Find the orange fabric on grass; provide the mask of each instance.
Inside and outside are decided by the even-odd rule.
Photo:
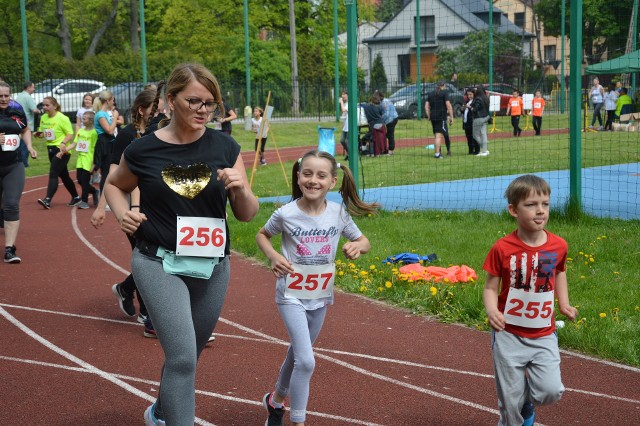
[[[467,282],[472,279],[476,282],[477,276],[475,270],[465,265],[458,266],[454,265],[447,268],[435,266],[424,266],[417,263],[403,266],[399,269],[399,273],[407,276],[407,279],[411,281],[416,281],[421,279],[430,281],[441,282],[445,281],[450,283]]]

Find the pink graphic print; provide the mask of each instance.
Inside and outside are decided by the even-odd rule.
[[[303,256],[311,256],[312,254],[310,250],[303,244],[299,244],[297,245],[296,254]]]
[[[331,246],[330,244],[326,244],[319,250],[318,254],[323,255],[329,255],[331,252]]]

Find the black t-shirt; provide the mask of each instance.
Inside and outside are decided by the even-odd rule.
[[[4,110],[0,110],[0,133],[4,133],[6,135],[16,135],[20,136],[28,124],[27,119],[23,110],[10,107]],[[0,165],[8,165],[19,161],[19,149],[12,151],[4,151],[0,150]]]
[[[118,135],[115,139],[112,154],[111,160],[111,164],[119,164],[123,153],[126,148],[134,139],[138,138],[137,130],[131,122],[130,124],[119,130]]]
[[[430,109],[430,113],[429,118],[433,121],[437,121],[446,120],[448,114],[447,110],[446,103],[449,99],[448,94],[446,90],[435,90],[437,91],[430,92],[427,96],[427,101],[429,104]]]
[[[226,121],[221,123],[221,131],[230,133],[232,130],[232,125],[230,121]],[[230,116],[229,112],[231,108],[226,102],[223,105],[225,112],[225,118],[227,118]]]
[[[234,166],[240,153],[240,145],[231,137],[223,133],[207,128],[201,139],[189,144],[170,144],[161,140],[153,133],[133,141],[124,151],[124,159],[132,173],[137,174],[141,200],[141,210],[147,217],[135,234],[135,238],[159,245],[171,251],[176,250],[177,216],[208,217],[226,219],[226,209],[228,194],[223,184],[217,180],[217,170]],[[227,241],[224,254],[229,254],[229,228],[226,224]],[[201,184],[205,187],[199,192],[193,187],[197,184]],[[169,185],[173,186],[184,195],[174,191]]]

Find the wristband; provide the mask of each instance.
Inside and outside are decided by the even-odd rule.
[[[133,208],[140,208],[140,205],[132,205],[131,204],[130,209]]]

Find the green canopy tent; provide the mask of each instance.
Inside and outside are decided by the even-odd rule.
[[[586,69],[585,74],[612,74],[631,73],[640,72],[640,50],[635,51],[630,53],[601,63],[589,65]]]

